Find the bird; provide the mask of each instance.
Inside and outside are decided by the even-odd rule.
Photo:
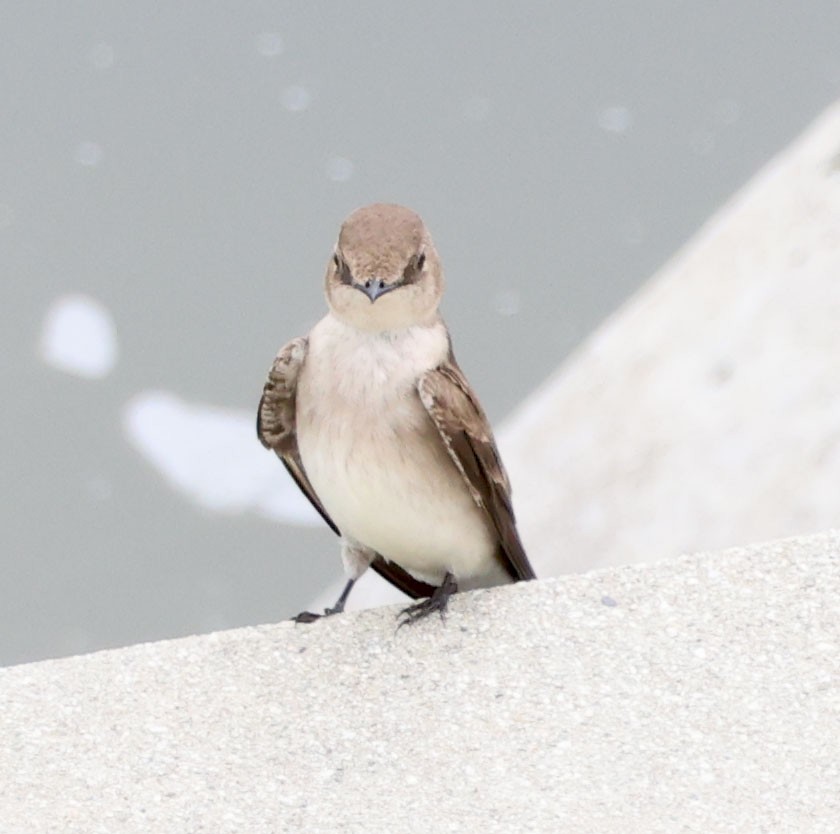
[[[290,340],[276,355],[264,385],[257,413],[257,438],[276,455],[328,526],[341,538],[341,556],[347,581],[337,602],[321,614],[305,611],[293,619],[304,623],[342,612],[355,582],[370,567],[415,601],[401,612],[400,624],[414,623],[436,612],[444,618],[450,597],[457,592],[536,578],[518,533],[511,498],[511,486],[484,410],[455,359],[449,332],[439,311],[444,288],[444,271],[429,231],[418,213],[397,204],[377,203],[354,210],[343,222],[325,274],[326,314],[307,335]]]

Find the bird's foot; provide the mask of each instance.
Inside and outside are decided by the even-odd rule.
[[[400,620],[398,628],[408,624],[410,625],[436,612],[440,615],[441,619],[445,619],[449,599],[451,595],[457,592],[457,583],[453,575],[447,571],[441,586],[437,587],[430,597],[407,607],[401,611],[399,616]]]
[[[295,623],[302,624],[307,624],[312,623],[324,617],[332,616],[343,612],[345,607],[346,601],[355,582],[355,579],[350,579],[347,583],[335,605],[325,609],[323,614],[318,614],[308,611],[304,611],[291,618]]]
[[[330,608],[325,608],[323,615],[308,611],[304,611],[291,618],[295,623],[302,624],[309,624],[323,618],[333,616],[344,612],[344,603],[341,602]]]
[[[326,609],[323,615],[308,611],[304,611],[291,618],[292,621],[298,624],[310,624],[328,615],[328,611]]]

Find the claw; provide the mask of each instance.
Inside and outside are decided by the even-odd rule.
[[[447,572],[441,585],[435,589],[431,597],[420,601],[407,607],[400,612],[398,629],[406,625],[410,625],[436,612],[437,612],[444,621],[450,596],[457,592],[457,583],[453,575]]]
[[[321,619],[323,615],[307,611],[304,611],[291,618],[292,621],[299,624],[307,624],[312,623],[319,619]]]

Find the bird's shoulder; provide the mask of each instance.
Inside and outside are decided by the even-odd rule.
[[[446,361],[422,375],[418,383],[418,390],[421,401],[438,430],[450,456],[456,464],[477,504],[482,507],[488,507],[487,488],[493,483],[509,501],[510,483],[496,447],[489,421],[473,389],[450,352]]]

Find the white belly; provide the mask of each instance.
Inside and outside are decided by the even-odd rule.
[[[452,572],[462,588],[501,583],[507,579],[494,557],[496,544],[485,516],[472,499],[416,393],[415,382],[419,374],[388,348],[372,363],[367,352],[349,374],[341,361],[349,355],[319,350],[318,340],[311,337],[310,351],[297,386],[297,437],[302,460],[312,486],[342,534],[392,560],[418,578],[438,585],[447,571]]]

